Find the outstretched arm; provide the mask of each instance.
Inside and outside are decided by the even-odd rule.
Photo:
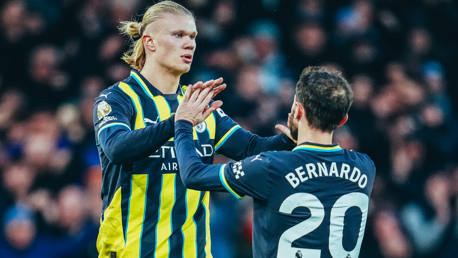
[[[192,189],[204,191],[227,191],[239,200],[245,195],[251,196],[259,200],[267,200],[270,190],[270,179],[269,158],[263,154],[248,158],[238,162],[231,162],[227,164],[219,165],[212,165],[204,164],[197,155],[192,137],[192,124],[185,120],[178,120],[175,124],[175,143],[181,178],[185,187]]]
[[[192,126],[191,122],[184,120],[180,120],[175,123],[175,132],[176,136],[175,140],[177,156],[180,169],[180,175],[185,187],[192,189],[204,191],[226,191],[220,180],[219,175],[221,169],[224,168],[224,165],[210,165],[202,163],[201,159],[197,155],[192,135]]]
[[[94,123],[97,143],[111,162],[115,164],[123,164],[140,160],[146,158],[157,150],[174,136],[174,116],[171,117],[154,125],[150,125],[140,129],[130,127],[130,119],[135,116],[135,111],[131,104],[131,100],[126,95],[115,89],[109,89],[105,94],[101,94],[96,100],[93,111]],[[202,88],[208,88],[212,90],[214,96],[220,92],[225,88],[225,84],[220,85],[224,79],[220,78],[216,80],[211,80],[204,83],[200,82],[188,87],[187,93],[199,92]]]
[[[208,106],[212,95],[211,90],[205,89],[201,93],[197,92],[192,94],[187,93],[183,99],[182,105],[177,111],[175,118],[175,144],[180,171],[180,175],[184,185],[188,188],[204,191],[218,191],[227,190],[237,198],[247,195],[260,199],[264,199],[268,194],[268,183],[269,179],[268,165],[268,159],[248,158],[239,162],[220,165],[205,165],[197,155],[192,135],[193,133],[193,124],[200,122],[193,119],[208,116],[218,104]],[[264,164],[253,163],[254,160],[264,160]],[[242,171],[242,167],[246,168],[246,173]]]
[[[239,160],[251,156],[267,151],[272,151],[291,150],[297,145],[290,137],[289,127],[277,125],[277,129],[285,133],[270,137],[261,137],[243,129],[220,109],[214,114],[217,118],[217,140],[215,146],[215,151],[228,157],[235,160]]]

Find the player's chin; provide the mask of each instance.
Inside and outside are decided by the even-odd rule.
[[[181,73],[183,74],[189,72],[191,68],[191,64],[188,64],[180,66],[177,70]]]

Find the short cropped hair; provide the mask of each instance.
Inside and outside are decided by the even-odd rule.
[[[335,130],[348,113],[353,100],[353,93],[349,84],[339,71],[329,69],[325,67],[315,66],[311,66],[304,69],[301,74],[299,80],[296,85],[296,100],[304,106],[306,114],[306,118],[310,126],[325,132],[331,132]]]

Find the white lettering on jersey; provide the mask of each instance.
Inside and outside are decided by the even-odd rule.
[[[350,170],[350,166],[347,164],[343,163],[341,169],[340,177],[343,178],[344,173],[345,175],[345,179],[348,179],[348,174]]]
[[[176,162],[170,162],[168,163],[162,163],[161,170],[162,172],[162,170],[171,171],[178,171],[178,163]]]
[[[303,171],[303,167],[301,166],[295,169],[295,170],[300,179],[301,182],[305,182],[304,181],[308,180],[308,178],[303,176],[304,174],[305,176],[305,172]]]
[[[291,173],[288,173],[285,177],[291,185],[294,189],[295,188],[299,185],[300,181],[299,180],[294,174],[295,173],[289,172]]]
[[[161,159],[170,158],[176,158],[176,152],[175,147],[171,146],[161,146],[155,153],[149,156],[149,158],[163,158]],[[209,144],[203,144],[202,143],[200,151],[197,147],[196,149],[196,153],[197,153],[199,157],[210,157],[214,154],[213,146]]]
[[[102,121],[101,123],[100,121],[99,128],[104,124],[110,121],[116,121],[117,119],[116,117],[112,116],[105,116]]]
[[[360,188],[364,188],[367,184],[368,180],[367,175],[361,173],[360,169],[356,167],[352,168],[349,164],[342,163],[340,171],[338,170],[336,162],[332,162],[329,169],[330,173],[328,175],[328,169],[323,161],[322,163],[311,163],[305,164],[306,171],[304,171],[304,167],[300,166],[295,169],[295,174],[292,172],[288,173],[285,177],[292,187],[296,188],[299,184],[311,179],[319,177],[339,177],[343,179],[348,180],[354,183],[357,183]],[[316,172],[318,167],[318,173]],[[348,174],[352,171],[350,175]]]

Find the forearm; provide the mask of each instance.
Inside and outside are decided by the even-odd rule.
[[[99,137],[100,142],[103,150],[112,163],[117,164],[123,164],[138,161],[146,158],[157,150],[171,138],[174,137],[174,122],[173,124],[174,117],[172,117],[157,124],[148,126],[142,129],[132,131],[122,130],[102,132]]]
[[[255,134],[253,134],[241,128],[240,128],[229,138],[227,143],[223,146],[223,150],[218,152],[225,155],[232,159],[236,160],[240,160],[251,156],[259,154],[266,151],[274,151],[291,150],[297,145],[284,134],[281,134],[269,137],[261,137]]]
[[[175,123],[175,136],[176,134],[175,143],[178,162],[180,169],[180,175],[185,187],[192,189],[204,191],[226,191],[219,178],[219,171],[222,165],[209,165],[202,163],[201,159],[197,155],[192,136],[192,124],[189,122],[184,120],[180,120]]]
[[[246,151],[246,157],[256,155],[262,152],[269,151],[273,151],[275,150],[280,151],[287,150],[291,150],[295,147],[295,143],[290,140],[285,134],[281,134],[269,137],[261,137],[252,133],[248,141],[248,145]]]

